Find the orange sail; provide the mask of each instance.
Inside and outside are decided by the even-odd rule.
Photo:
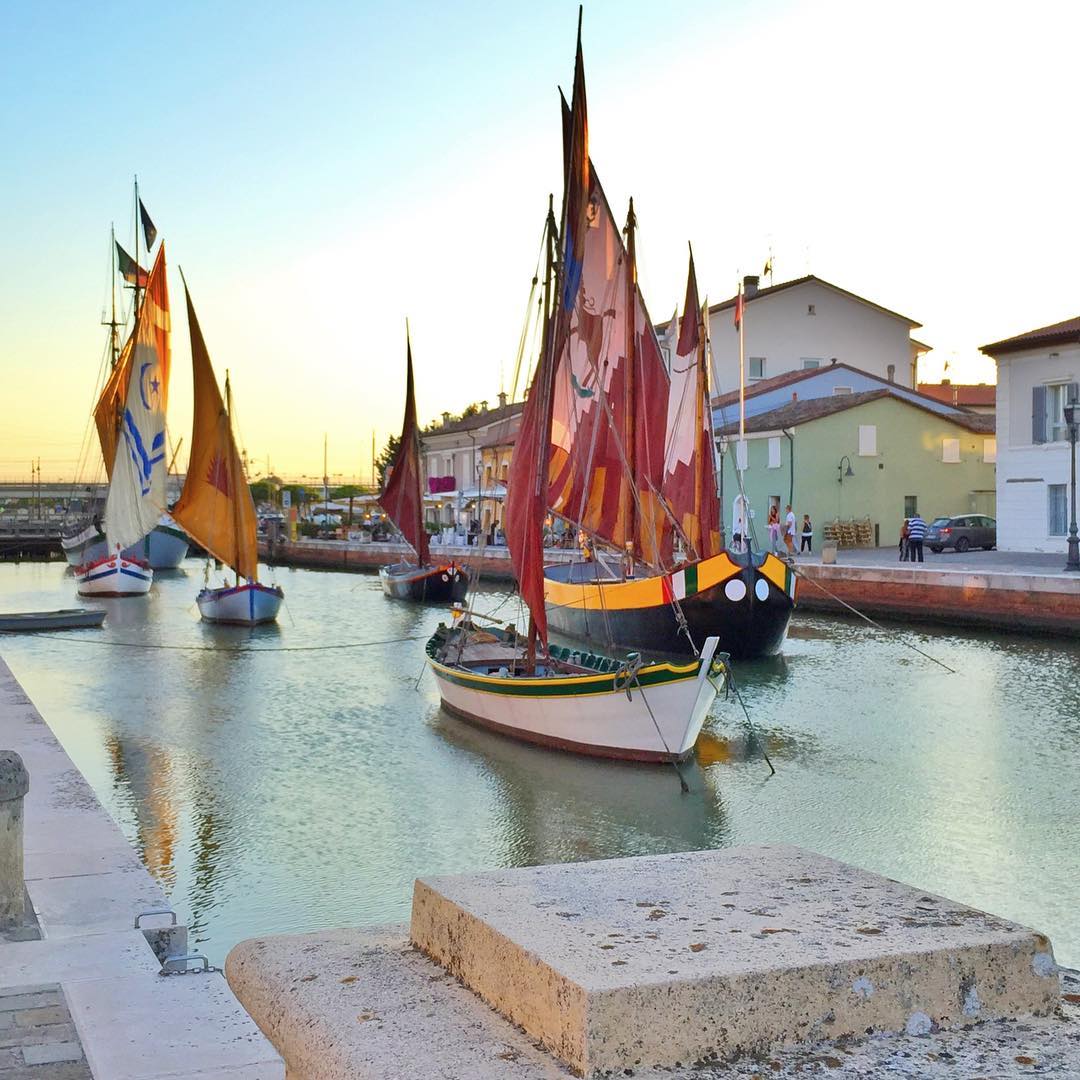
[[[148,279],[136,323],[95,405],[94,416],[107,475],[111,477],[129,383],[133,352],[141,320],[145,320],[143,330],[147,343],[154,346],[161,373],[159,392],[162,412],[166,410],[170,368],[170,322],[167,280],[164,265],[164,245],[163,241]]]
[[[191,344],[194,385],[194,413],[191,450],[184,489],[171,514],[184,530],[212,555],[235,570],[238,575],[250,581],[257,580],[257,525],[255,507],[232,433],[229,415],[218,388],[211,363],[190,297],[185,288]]]

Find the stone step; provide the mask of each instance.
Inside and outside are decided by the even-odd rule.
[[[883,1032],[923,1033],[1004,1017],[1050,1013],[1059,1003],[1057,971],[1048,939],[1028,928],[794,847],[759,846],[416,880],[410,935],[415,945],[578,1073],[731,1058],[781,1045]]]

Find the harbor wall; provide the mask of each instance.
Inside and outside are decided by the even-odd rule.
[[[983,627],[1019,632],[1047,633],[1080,638],[1080,576],[1000,572],[980,573],[927,569],[924,564],[911,564],[910,568],[894,568],[801,564],[797,567],[801,579],[797,598],[798,610],[843,612],[847,603],[867,615],[957,626]]]

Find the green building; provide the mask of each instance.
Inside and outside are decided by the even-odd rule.
[[[870,519],[872,543],[887,546],[897,544],[903,519],[918,512],[929,522],[934,516],[982,513],[995,516],[995,416],[965,412],[946,416],[883,389],[801,400],[747,418],[743,481],[757,545],[768,545],[767,521],[770,504],[778,505],[782,521],[788,502],[792,504],[800,533],[803,515],[809,513],[814,529],[813,549],[819,552],[826,523]],[[730,537],[737,510],[736,458],[741,457],[737,422],[718,430],[726,536]]]

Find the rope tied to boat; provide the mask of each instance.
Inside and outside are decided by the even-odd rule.
[[[644,665],[641,655],[637,653],[632,653],[621,661],[613,677],[613,686],[616,691],[624,690],[628,700],[632,700],[631,689],[632,684],[637,683],[640,690],[641,685],[637,674]]]

